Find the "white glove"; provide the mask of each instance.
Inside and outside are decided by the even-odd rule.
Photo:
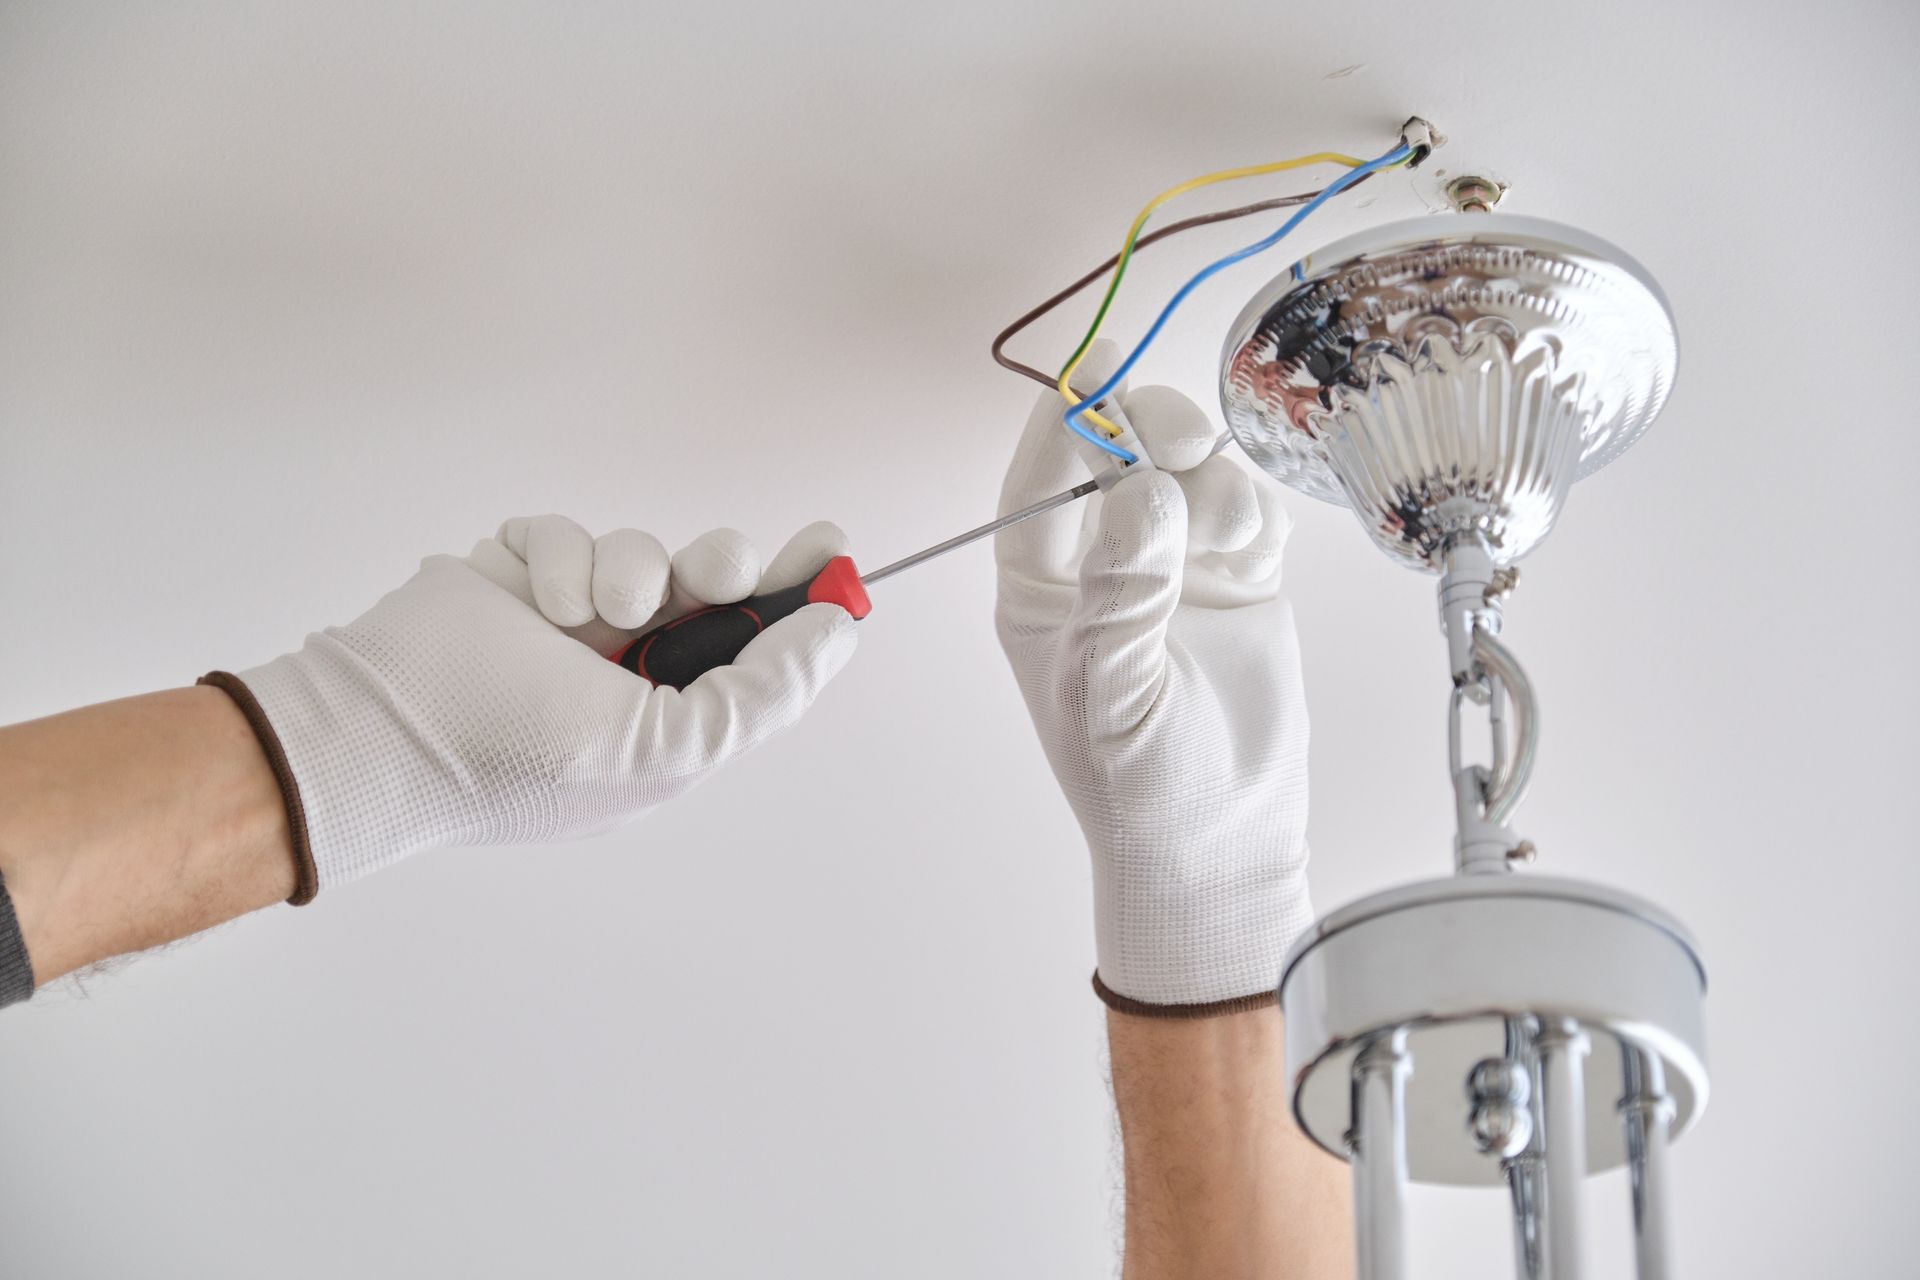
[[[1199,406],[1170,388],[1146,387],[1122,396],[1122,406],[1158,469],[1123,478],[1084,514],[1069,506],[998,534],[998,630],[1044,749],[1087,838],[1092,857],[1098,963],[1095,990],[1121,1010],[1178,1017],[1225,1012],[1271,1000],[1287,947],[1312,919],[1305,880],[1308,728],[1292,613],[1279,594],[1282,549],[1291,526],[1270,480],[1256,479],[1224,455],[1208,457],[1216,433]],[[1085,480],[1088,472],[1052,394],[1035,408],[1006,477],[999,508],[1008,513]],[[1089,355],[1075,383],[1095,387],[1117,364],[1115,349],[1103,341]]]
[[[855,646],[855,621],[836,604],[809,604],[756,637],[730,666],[712,670],[681,690],[658,688],[607,659],[638,632],[703,603],[726,603],[804,581],[847,546],[840,530],[823,522],[800,532],[761,575],[756,550],[741,533],[723,529],[706,534],[671,558],[650,534],[621,529],[595,540],[569,519],[549,516],[509,521],[465,558],[429,556],[413,578],[353,623],[310,636],[301,650],[239,675],[208,677],[235,696],[254,723],[287,793],[297,852],[305,852],[296,902],[431,846],[538,842],[597,833],[690,788],[713,769],[797,720]]]

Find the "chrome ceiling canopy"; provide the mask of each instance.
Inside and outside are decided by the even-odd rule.
[[[1616,246],[1577,229],[1533,217],[1466,215],[1395,222],[1338,241],[1309,255],[1253,297],[1229,331],[1222,360],[1221,395],[1227,426],[1252,460],[1279,481],[1311,496],[1350,506],[1376,542],[1402,563],[1440,572],[1443,546],[1462,536],[1481,535],[1498,565],[1522,558],[1550,531],[1572,483],[1615,459],[1639,438],[1664,404],[1676,375],[1677,339],[1669,304],[1647,270]]]

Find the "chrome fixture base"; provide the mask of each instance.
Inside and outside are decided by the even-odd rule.
[[[1707,1099],[1703,1020],[1705,977],[1697,949],[1683,928],[1659,908],[1620,891],[1570,879],[1529,874],[1454,877],[1402,886],[1358,901],[1320,920],[1292,951],[1280,987],[1296,1118],[1313,1141],[1344,1159],[1355,1124],[1355,1064],[1369,1048],[1398,1034],[1411,1067],[1404,1085],[1405,1161],[1410,1181],[1456,1185],[1503,1185],[1508,1177],[1501,1150],[1481,1151],[1474,1131],[1475,1085],[1492,1073],[1487,1064],[1508,1061],[1508,1020],[1540,1025],[1571,1019],[1591,1040],[1584,1078],[1585,1174],[1625,1164],[1629,1142],[1620,1104],[1628,1096],[1624,1049],[1637,1049],[1659,1064],[1671,1105],[1667,1133],[1676,1138],[1696,1119]],[[1516,1065],[1524,1080],[1534,1074],[1523,1053]]]
[[[1252,460],[1273,477],[1311,496],[1350,506],[1378,545],[1402,563],[1438,572],[1447,543],[1468,536],[1484,541],[1497,565],[1512,564],[1549,532],[1574,481],[1603,467],[1637,440],[1668,398],[1677,362],[1677,336],[1666,299],[1649,274],[1623,251],[1588,233],[1537,218],[1468,214],[1393,223],[1344,239],[1310,254],[1254,297],[1229,330],[1222,361],[1221,396],[1227,426]]]

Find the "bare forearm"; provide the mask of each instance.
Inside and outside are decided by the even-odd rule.
[[[156,946],[289,897],[295,876],[284,799],[246,718],[223,691],[198,686],[134,697],[0,729],[0,865],[39,984],[111,956]]]
[[[1281,1014],[1276,1007],[1192,1021],[1108,1013],[1113,1083],[1125,1149],[1126,1212],[1124,1276],[1129,1280],[1247,1280],[1284,1277],[1294,1280],[1329,1280],[1352,1276],[1349,1194],[1345,1166],[1310,1143],[1295,1126],[1288,1111]]]

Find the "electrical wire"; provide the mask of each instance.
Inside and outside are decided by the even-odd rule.
[[[1322,163],[1334,163],[1357,169],[1366,162],[1342,153],[1320,152],[1272,163],[1232,168],[1197,177],[1168,188],[1154,197],[1142,208],[1129,229],[1117,258],[1108,287],[1085,336],[1063,367],[1056,384],[1064,400],[1071,402],[1074,396],[1069,384],[1070,378],[1095,340],[1113,302],[1134,250],[1136,240],[1152,214],[1163,205],[1184,194],[1215,184],[1296,169]],[[1085,415],[1114,438],[1121,434],[1120,428],[1090,409]]]
[[[1313,197],[1270,236],[1209,264],[1185,283],[1169,301],[1134,349],[1098,389],[1077,402],[1070,401],[1073,394],[1063,374],[1058,387],[1071,403],[1063,416],[1066,425],[1084,438],[1130,464],[1138,460],[1134,455],[1085,429],[1080,419],[1090,408],[1111,393],[1160,334],[1170,317],[1200,285],[1217,273],[1274,246],[1330,198],[1357,183],[1364,175],[1410,161],[1415,156],[1414,148],[1403,142],[1392,150],[1343,174]]]
[[[990,347],[990,354],[997,364],[1050,390],[1058,390],[1055,378],[1008,355],[1005,350],[1007,344],[1035,323],[1106,275],[1120,259],[1116,254],[1017,318],[997,334]],[[1200,227],[1242,218],[1265,212],[1304,205],[1322,193],[1315,191],[1267,199],[1227,210],[1193,216],[1167,225],[1140,237],[1133,245],[1135,255],[1171,236]],[[1353,190],[1373,176],[1370,172],[1358,178],[1347,189]]]

